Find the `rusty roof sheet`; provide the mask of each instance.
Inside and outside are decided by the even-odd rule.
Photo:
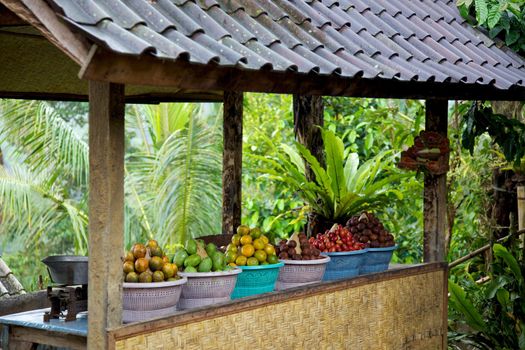
[[[290,71],[304,74],[335,75],[349,78],[394,79],[405,81],[445,82],[471,84],[492,85],[500,89],[507,89],[513,86],[525,86],[525,62],[523,58],[496,43],[479,31],[468,25],[460,15],[453,0],[202,0],[47,0],[65,21],[96,43],[118,53],[129,55],[153,55],[162,59],[177,60],[254,70]]]

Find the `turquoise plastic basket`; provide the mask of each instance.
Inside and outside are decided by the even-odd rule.
[[[360,269],[364,262],[367,251],[367,249],[345,252],[337,252],[327,253],[323,252],[322,255],[328,256],[332,259],[328,262],[323,279],[323,281],[335,280],[353,277],[359,275]]]
[[[237,281],[231,297],[233,299],[241,298],[247,296],[265,293],[273,291],[278,277],[280,268],[285,265],[282,261],[276,264],[252,266],[238,266],[242,269],[242,273],[238,275]]]
[[[381,248],[368,248],[368,252],[364,262],[360,269],[360,274],[373,273],[379,272],[387,270],[394,251],[397,247],[397,245],[389,247]]]

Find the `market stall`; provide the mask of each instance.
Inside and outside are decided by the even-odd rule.
[[[322,95],[385,98],[426,99],[426,129],[447,138],[448,99],[525,100],[525,62],[521,58],[464,23],[452,1],[439,0],[426,2],[330,1],[136,1],[124,2],[41,0],[0,0],[0,65],[0,96],[5,98],[90,100],[89,132],[90,158],[88,317],[87,348],[96,349],[168,347],[217,348],[240,344],[261,349],[271,347],[270,342],[298,349],[314,342],[320,347],[401,348],[446,348],[447,310],[447,268],[443,262],[446,209],[446,172],[425,174],[424,206],[425,212],[424,243],[424,264],[332,282],[322,282],[312,285],[181,312],[150,321],[122,326],[122,265],[118,251],[123,251],[124,165],[124,110],[126,102],[194,101],[224,101],[223,234],[232,234],[241,221],[242,92],[293,93],[297,138],[315,153],[319,142],[314,125],[322,124]]]

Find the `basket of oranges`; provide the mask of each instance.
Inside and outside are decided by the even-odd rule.
[[[236,284],[232,294],[232,299],[234,299],[273,291],[280,269],[284,264],[280,262],[276,254],[275,248],[269,241],[268,237],[264,235],[259,228],[250,228],[244,225],[240,225],[237,229],[237,233],[231,237],[231,242],[226,249],[226,260],[229,265],[239,267],[243,272],[238,276]]]

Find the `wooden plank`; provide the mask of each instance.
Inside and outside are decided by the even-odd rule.
[[[255,92],[289,93],[309,95],[342,96],[388,98],[423,99],[431,97],[437,99],[462,99],[469,100],[476,99],[499,100],[525,100],[525,88],[514,88],[507,90],[501,90],[488,85],[467,85],[463,83],[410,82],[382,79],[367,79],[361,78],[351,79],[334,76],[306,75],[291,72],[283,73],[206,65],[200,65],[179,61],[166,61],[148,56],[135,57],[120,55],[99,49],[83,67],[80,74],[81,78],[129,84],[144,85],[167,86],[200,90],[211,90]]]
[[[222,196],[223,200],[222,219],[222,234],[233,234],[236,227],[241,224],[242,186],[242,130],[243,108],[243,94],[238,92],[224,91],[223,120],[223,138],[224,142],[223,155],[223,168],[222,181],[223,189]]]
[[[10,326],[10,333],[9,340],[11,349],[11,342],[19,343],[23,346],[26,346],[31,343],[42,344],[78,350],[86,349],[86,338],[81,336],[68,334],[64,334],[47,330],[43,330],[31,328],[31,329],[19,326]]]
[[[110,83],[90,81],[89,85],[90,97],[89,125],[90,179],[89,204],[89,244],[88,325],[88,348],[93,349],[107,349],[106,328],[120,325],[122,321],[122,284],[121,255],[123,251],[124,219],[124,86]]]
[[[337,291],[387,280],[422,274],[437,271],[444,271],[447,265],[443,263],[430,263],[399,269],[389,270],[384,272],[360,276],[351,279],[329,282],[323,282],[288,290],[261,295],[254,296],[215,305],[200,309],[180,312],[175,315],[155,320],[140,322],[121,326],[117,328],[109,329],[109,336],[117,340],[123,338],[133,335],[145,334],[153,330],[157,330],[170,328],[176,325],[180,325],[239,312],[246,310],[250,310],[291,300]]]
[[[50,307],[50,303],[47,297],[46,291],[40,291],[36,292],[13,296],[5,298],[0,299],[0,316],[15,313],[37,309],[45,308]]]
[[[425,174],[424,183],[424,262],[430,262],[445,261],[445,236],[447,212],[447,178],[446,174],[440,175],[435,175]],[[428,131],[435,131],[447,137],[448,119],[448,100],[426,100],[426,122],[425,129]]]

